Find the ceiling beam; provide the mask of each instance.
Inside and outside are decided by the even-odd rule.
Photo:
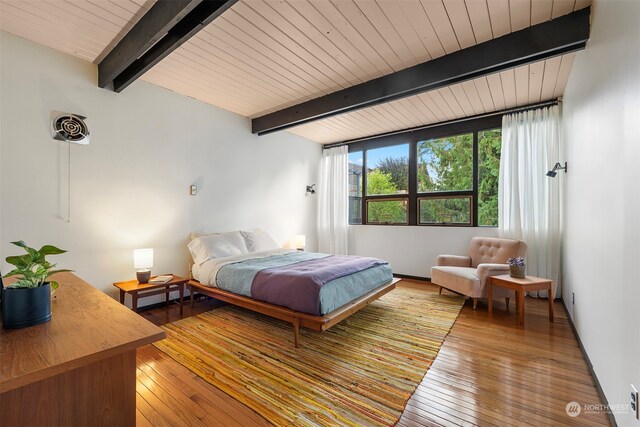
[[[98,87],[105,88],[112,83],[113,79],[165,35],[173,26],[203,0],[158,0],[147,12],[131,29],[98,65]]]
[[[163,59],[237,2],[236,0],[158,0],[140,20],[98,65],[99,79],[99,87],[112,87],[115,92],[120,92],[152,67]]]
[[[321,119],[451,85],[475,78],[575,51],[584,49],[590,33],[590,7],[566,15],[423,63],[271,113],[252,119],[252,133],[262,135]]]

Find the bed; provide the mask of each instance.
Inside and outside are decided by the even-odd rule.
[[[194,262],[191,270],[192,278],[188,285],[192,295],[196,292],[254,311],[289,322],[293,325],[294,345],[298,348],[300,326],[322,332],[394,289],[398,280],[393,278],[388,262],[375,258],[322,254],[280,248],[266,233],[259,230],[254,232],[235,232],[198,236],[192,239],[189,246]]]

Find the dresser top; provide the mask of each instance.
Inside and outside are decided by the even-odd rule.
[[[164,331],[73,274],[69,273],[59,273],[52,277],[60,283],[52,302],[52,321],[23,329],[0,329],[0,392],[4,392],[122,353],[164,338]],[[12,280],[7,280],[4,284],[11,284]]]

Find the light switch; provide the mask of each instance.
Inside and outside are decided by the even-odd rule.
[[[191,185],[190,188],[190,194],[193,196],[197,195],[198,189],[196,185]]]

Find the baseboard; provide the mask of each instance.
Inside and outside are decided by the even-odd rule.
[[[397,278],[404,279],[408,279],[418,281],[431,282],[431,278],[427,277],[419,276],[407,275],[394,273],[393,276]]]
[[[595,372],[592,364],[571,317],[568,308],[565,303],[564,299],[560,298],[560,300],[565,311],[569,324],[578,343],[582,354],[585,360],[590,373],[595,382],[596,388],[600,397],[604,403],[608,407],[609,403],[605,395],[601,385]],[[612,412],[608,412],[607,415],[612,426],[616,427],[618,426],[614,416]]]

